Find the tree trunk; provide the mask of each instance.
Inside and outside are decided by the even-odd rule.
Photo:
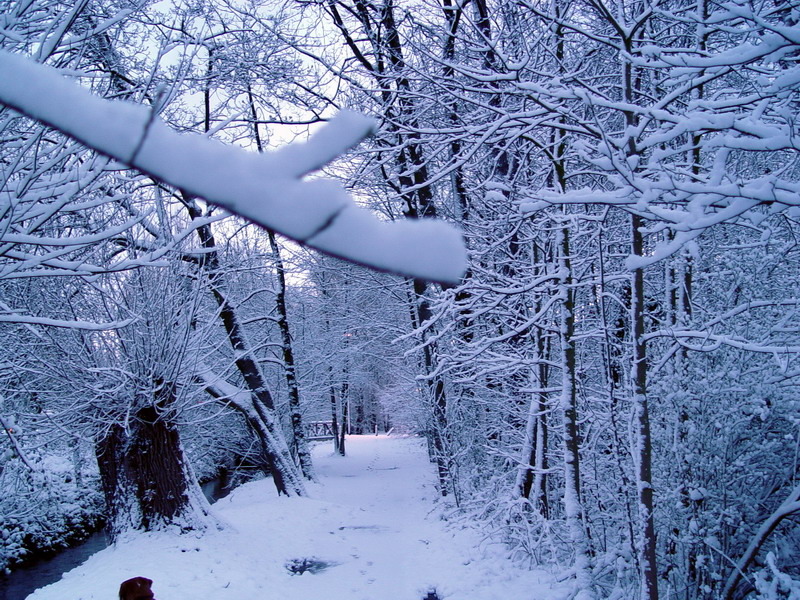
[[[316,479],[310,452],[307,444],[300,405],[299,387],[297,381],[294,353],[289,325],[288,314],[286,303],[286,285],[284,265],[274,232],[268,231],[268,237],[271,249],[275,270],[277,287],[276,300],[276,306],[278,317],[278,324],[281,334],[284,369],[289,399],[289,405],[294,445],[301,471],[306,478],[312,481]],[[259,153],[264,150],[258,127],[258,118],[254,97],[248,81],[247,88],[248,100],[251,113],[254,139]]]
[[[162,385],[156,390],[157,402],[138,409],[126,424],[114,424],[96,444],[96,452],[107,509],[108,519],[107,528],[112,539],[129,530],[153,531],[176,527],[182,532],[205,530],[213,520],[209,516],[208,505],[193,476],[183,452],[177,427],[169,418],[171,405],[175,398],[174,385]]]
[[[344,376],[345,380],[342,385],[342,391],[340,399],[342,407],[342,418],[341,422],[338,446],[338,451],[339,455],[344,456],[346,455],[345,437],[346,433],[349,433],[349,408],[348,393],[347,372],[345,371]]]
[[[564,498],[566,519],[575,556],[575,568],[577,588],[576,598],[580,600],[593,600],[595,596],[592,586],[591,564],[581,499],[580,464],[577,407],[576,374],[576,351],[574,335],[575,316],[574,283],[572,276],[570,241],[570,232],[565,223],[560,230],[560,268],[564,274],[561,284],[561,322],[560,327],[562,363],[562,381],[561,406],[564,422],[563,442],[564,460]]]
[[[656,557],[656,542],[653,509],[653,492],[651,466],[652,456],[650,424],[646,382],[647,372],[646,350],[644,338],[644,276],[643,269],[639,268],[633,271],[631,289],[631,310],[633,361],[633,400],[638,429],[637,444],[639,507],[639,523],[641,540],[642,600],[658,600],[658,577]],[[643,255],[642,221],[640,217],[631,215],[632,255],[638,257]]]
[[[269,462],[274,482],[279,495],[305,495],[305,490],[280,426],[273,399],[266,380],[253,354],[235,309],[228,300],[224,290],[225,277],[220,268],[215,241],[210,225],[204,224],[196,229],[202,246],[206,251],[201,262],[208,285],[219,307],[219,316],[222,321],[235,357],[234,362],[252,396],[252,408],[254,413],[248,416],[248,422],[252,424],[252,419],[260,420],[259,435],[262,442],[268,442],[263,451]],[[182,200],[192,219],[202,218],[202,212],[195,199],[186,194],[182,194]]]
[[[340,455],[339,422],[339,413],[336,389],[333,380],[333,368],[329,365],[328,369],[329,387],[331,414],[332,431],[334,446],[334,452]]]
[[[295,448],[302,472],[305,477],[312,481],[316,479],[311,456],[305,434],[300,403],[299,387],[297,382],[295,361],[291,335],[289,328],[288,313],[286,303],[286,285],[284,267],[277,241],[274,233],[270,231],[268,235],[275,265],[277,284],[276,304],[279,328],[281,333],[284,370],[289,398],[289,407]]]
[[[248,424],[256,425],[256,431],[263,446],[263,453],[270,467],[274,483],[279,495],[305,495],[305,490],[282,432],[269,387],[253,354],[235,310],[224,293],[225,277],[220,267],[216,244],[210,224],[203,224],[196,229],[201,245],[206,252],[200,261],[210,288],[219,307],[219,314],[224,326],[235,357],[235,363],[252,396],[252,406],[243,408],[247,413]],[[192,220],[203,218],[203,212],[196,199],[182,190],[181,199]],[[205,109],[205,132],[210,130],[210,85],[213,73],[213,54],[209,51],[209,57]],[[262,150],[255,118],[254,133],[258,149]],[[251,111],[255,117],[255,106],[249,89]]]
[[[547,418],[548,407],[547,394],[545,390],[548,384],[548,367],[545,361],[545,341],[541,330],[536,329],[536,350],[539,363],[536,367],[536,376],[532,378],[534,385],[538,389],[531,400],[526,428],[526,442],[523,452],[523,457],[528,461],[519,474],[517,482],[517,494],[528,499],[544,518],[548,517],[547,481],[546,477],[548,440],[549,436]]]
[[[234,408],[242,414],[261,442],[263,459],[268,467],[268,471],[272,476],[279,495],[292,495],[305,496],[305,491],[301,477],[296,468],[274,412],[259,403],[257,396],[250,390],[241,390],[210,370],[201,368],[195,378],[211,396]]]

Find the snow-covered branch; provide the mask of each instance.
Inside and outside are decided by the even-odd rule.
[[[726,600],[730,600],[733,596],[745,571],[755,558],[762,545],[782,520],[800,511],[800,485],[797,485],[783,502],[761,525],[753,537],[748,547],[727,580],[722,596]]]
[[[57,319],[27,315],[16,312],[8,314],[0,314],[0,323],[8,323],[30,325],[39,325],[51,327],[86,330],[87,331],[104,331],[114,329],[119,329],[127,326],[134,322],[134,318],[127,319],[120,321],[98,323],[80,320],[67,320]]]
[[[19,443],[14,432],[14,429],[11,423],[6,421],[4,417],[0,416],[0,426],[9,438],[11,444],[22,462],[32,471],[37,470],[33,462],[29,459]]]
[[[771,354],[794,353],[800,353],[800,346],[794,345],[759,344],[727,335],[717,334],[706,331],[698,331],[674,329],[675,330],[662,330],[645,335],[644,339],[648,341],[660,337],[666,337],[673,338],[689,349],[700,351],[712,351],[723,345],[752,352]],[[699,341],[698,345],[688,344],[690,339]]]
[[[0,102],[61,131],[95,150],[162,181],[212,202],[263,226],[320,251],[376,269],[434,281],[457,283],[466,268],[466,254],[459,231],[440,221],[420,220],[386,223],[356,205],[339,184],[327,179],[305,179],[307,175],[338,157],[373,131],[373,120],[360,115],[343,111],[304,144],[292,144],[268,155],[261,155],[223,144],[200,135],[178,134],[158,119],[153,110],[132,103],[104,100],[62,77],[57,70],[12,53],[0,52]]]

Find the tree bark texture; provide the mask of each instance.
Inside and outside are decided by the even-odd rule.
[[[126,424],[114,424],[96,444],[96,452],[108,514],[107,528],[113,540],[128,530],[154,531],[173,526],[185,531],[206,529],[210,522],[207,503],[195,481],[183,452],[177,427],[169,419],[168,406],[174,398],[174,388],[165,390],[162,385],[160,403],[139,408]]]

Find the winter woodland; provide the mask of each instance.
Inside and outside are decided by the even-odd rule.
[[[303,496],[316,477],[307,434],[310,422],[331,421],[337,453],[347,455],[347,433],[400,432],[425,436],[441,503],[507,546],[521,569],[548,567],[572,581],[575,599],[724,600],[800,598],[800,30],[800,3],[792,0],[0,0],[0,568],[12,569],[28,555],[65,544],[103,522],[115,538],[134,531],[202,532],[219,527],[196,483],[226,471],[241,479],[269,475],[278,495]]]

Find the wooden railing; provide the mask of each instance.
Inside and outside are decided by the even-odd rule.
[[[333,439],[334,436],[332,422],[328,421],[315,421],[306,423],[306,435],[308,440],[324,440]]]

